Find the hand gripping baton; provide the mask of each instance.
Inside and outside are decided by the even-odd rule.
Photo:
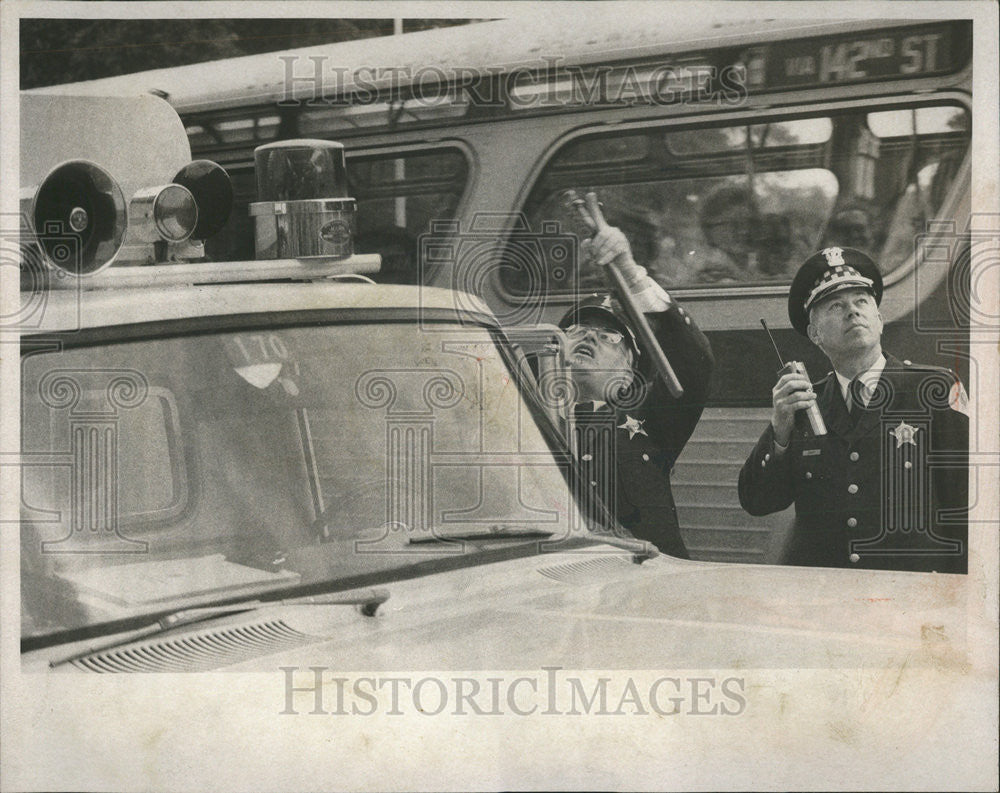
[[[617,296],[640,342],[650,355],[656,370],[673,398],[680,398],[683,394],[683,388],[652,330],[644,314],[635,302],[630,290],[620,269],[616,263],[611,262],[607,266]],[[596,232],[609,227],[601,211],[596,194],[592,192],[587,193],[585,199],[580,199],[575,191],[569,189],[566,193],[567,202],[579,212],[582,219],[590,229]]]

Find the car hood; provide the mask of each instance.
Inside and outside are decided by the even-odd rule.
[[[736,668],[816,668],[931,664],[960,671],[966,664],[968,582],[965,576],[701,563],[659,557],[636,565],[627,553],[599,546],[458,569],[388,584],[390,598],[373,617],[363,617],[351,608],[331,606],[274,606],[194,626],[182,635],[246,629],[263,622],[281,622],[303,638],[292,647],[281,644],[231,657],[221,656],[212,668],[264,672],[287,666],[322,666],[342,670],[460,670],[559,667],[585,669]],[[26,663],[46,657],[44,650],[25,655]],[[175,634],[165,634],[157,642],[171,641]]]

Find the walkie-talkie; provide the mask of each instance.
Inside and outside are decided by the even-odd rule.
[[[793,372],[809,377],[803,363],[795,361],[784,362],[776,343],[766,324],[765,320],[761,317],[760,322],[767,333],[778,358],[781,368],[778,372],[779,377]],[[811,406],[804,408],[812,433],[816,436],[820,436],[828,433],[817,402],[813,402]]]

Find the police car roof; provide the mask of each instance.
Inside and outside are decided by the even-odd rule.
[[[736,46],[756,36],[776,40],[899,24],[886,19],[829,21],[812,18],[794,19],[734,18],[733,5],[709,7],[697,15],[675,14],[661,4],[633,4],[625,14],[614,4],[589,6],[584,14],[577,8],[539,6],[518,11],[517,18],[286,50],[36,89],[34,93],[71,93],[93,95],[131,95],[153,92],[165,97],[181,113],[294,99],[316,99],[317,86],[310,76],[320,74],[322,93],[331,94],[416,83],[422,86],[457,75],[471,76],[470,68],[484,74],[543,68],[555,59],[558,67],[651,57],[669,50],[678,52]],[[296,79],[289,90],[288,68]],[[295,61],[282,60],[281,55],[295,55]]]
[[[330,310],[356,311],[360,314],[382,310],[411,310],[415,321],[424,312],[434,312],[436,320],[442,317],[496,326],[497,322],[485,304],[473,295],[436,288],[332,282],[294,283],[249,283],[84,291],[65,289],[32,295],[37,301],[33,311],[22,311],[22,325],[25,333],[59,332],[90,328],[110,328],[121,325],[246,314]],[[30,308],[31,303],[21,303]]]

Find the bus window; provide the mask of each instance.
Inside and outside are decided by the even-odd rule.
[[[968,113],[962,108],[951,106],[936,106],[868,113],[867,124],[878,141],[879,155],[875,178],[876,191],[874,209],[876,239],[871,242],[881,253],[879,261],[884,273],[893,272],[912,257],[915,235],[925,230],[927,221],[938,216],[968,148],[971,125]]]
[[[711,153],[745,149],[748,134],[755,148],[764,148],[793,144],[811,144],[824,143],[831,138],[832,126],[829,118],[823,117],[735,127],[726,127],[708,131],[702,129],[675,131],[664,136],[665,142],[672,152],[683,155]]]
[[[430,229],[430,221],[453,219],[468,179],[468,165],[463,153],[454,149],[438,149],[429,151],[387,155],[348,157],[349,194],[358,200],[357,225],[354,250],[359,253],[380,253],[383,260],[382,269],[374,279],[382,283],[417,284],[420,277],[417,259],[418,237]]]
[[[618,138],[606,138],[582,140],[577,144],[567,148],[560,156],[558,162],[553,162],[552,167],[556,169],[563,167],[576,167],[597,160],[604,163],[617,163],[641,161],[648,155],[649,142],[647,138],[638,136],[625,136]]]
[[[565,190],[597,191],[609,222],[622,228],[629,238],[636,258],[667,288],[786,284],[808,253],[830,244],[857,247],[870,252],[887,274],[912,257],[913,233],[939,212],[967,150],[969,138],[967,113],[958,107],[930,106],[870,113],[853,112],[761,123],[680,129],[625,130],[573,139],[551,159],[529,196],[524,210],[533,229],[553,220],[578,237],[588,233],[562,198]],[[601,275],[584,264],[577,276],[549,286],[549,292],[602,289]],[[527,294],[531,285],[518,281],[523,272],[509,267],[502,271],[506,289],[515,294]]]
[[[214,148],[262,144],[276,139],[281,122],[281,116],[267,112],[227,119],[223,118],[204,120],[200,123],[190,124],[185,128],[193,151],[203,151]]]
[[[790,268],[813,248],[823,230],[823,219],[828,216],[837,194],[837,181],[832,172],[819,168],[767,172],[756,175],[752,192],[743,177],[714,176],[602,186],[597,189],[607,221],[622,228],[630,240],[635,258],[665,287],[790,280]],[[561,206],[558,192],[541,208],[540,217],[557,217],[563,222],[573,224],[577,221]],[[601,290],[600,274],[586,267],[579,275],[581,291]],[[583,231],[574,225],[577,235]]]
[[[383,102],[360,102],[356,104],[340,105],[299,111],[296,118],[298,134],[307,137],[325,137],[338,132],[370,128],[389,128],[421,122],[460,118],[467,115],[469,106],[464,93],[453,89],[441,93],[423,92],[420,96],[403,101]]]

